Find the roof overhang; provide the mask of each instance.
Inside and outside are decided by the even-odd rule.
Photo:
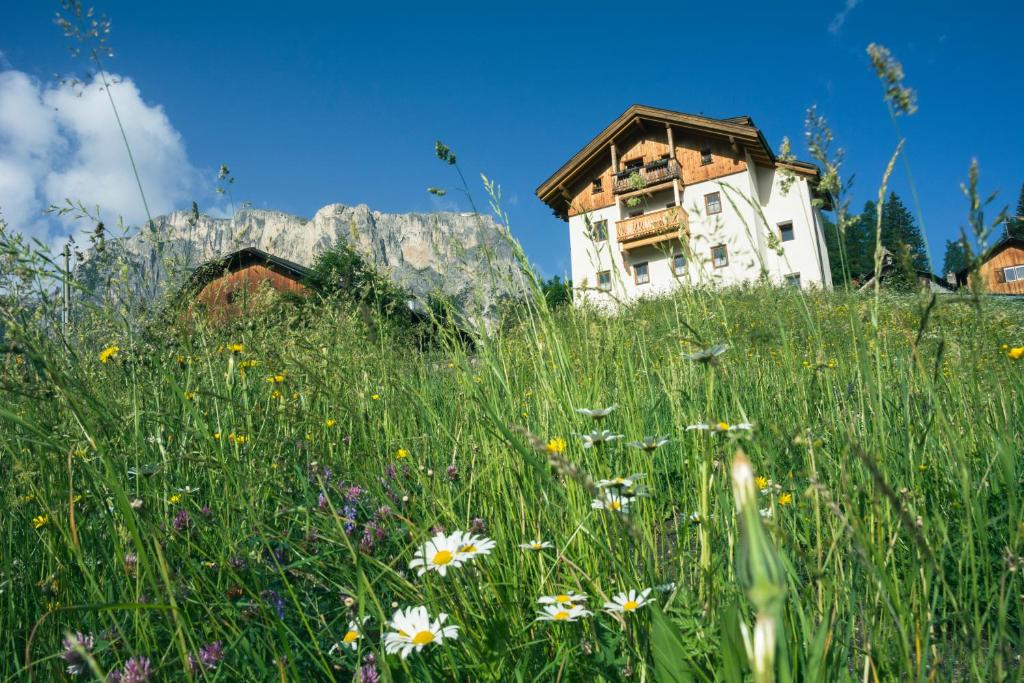
[[[273,255],[254,247],[248,247],[210,260],[202,264],[195,269],[184,287],[182,292],[197,293],[210,282],[219,277],[226,272],[234,272],[255,263],[260,263],[297,280],[304,280],[311,274],[311,270],[299,264]]]

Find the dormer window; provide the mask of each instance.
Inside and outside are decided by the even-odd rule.
[[[702,166],[712,164],[713,160],[711,149],[710,147],[703,147],[700,151],[701,158],[700,162]]]

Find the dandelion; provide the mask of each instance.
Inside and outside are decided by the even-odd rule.
[[[32,519],[32,524],[34,529],[40,529],[48,523],[48,515],[38,515]]]
[[[597,487],[600,488],[617,487],[625,489],[632,488],[638,479],[642,478],[644,474],[635,474],[628,477],[619,475],[610,479],[602,479],[597,482]]]
[[[628,513],[630,504],[635,500],[635,497],[625,496],[608,493],[605,498],[595,498],[592,502],[591,508],[596,509],[602,509],[614,512],[624,513]]]
[[[63,650],[61,657],[66,665],[66,672],[72,676],[78,676],[84,674],[88,669],[87,656],[94,648],[94,638],[91,634],[87,635],[77,631],[73,636],[69,635],[62,640]]]
[[[167,502],[172,505],[176,505],[180,503],[183,497],[179,494],[173,494],[168,498]]]
[[[574,622],[581,618],[589,616],[593,613],[579,605],[562,605],[551,604],[544,607],[538,614],[536,621]]]
[[[373,401],[377,401],[380,400],[381,396],[378,394],[376,393],[372,395],[371,398]]]
[[[630,442],[626,445],[636,448],[641,449],[647,452],[653,452],[658,448],[670,442],[669,438],[665,437],[649,436],[645,436],[642,440]]]
[[[435,571],[445,577],[449,566],[457,567],[467,560],[471,559],[471,555],[460,555],[459,550],[462,537],[462,532],[457,531],[449,535],[439,532],[417,550],[413,560],[409,563],[409,569],[417,569],[420,577],[428,571]]]
[[[687,426],[685,431],[708,431],[712,433],[721,433],[745,431],[751,431],[753,427],[752,423],[743,422],[745,423],[731,424],[723,421],[716,423],[699,423]]]
[[[548,453],[555,454],[563,453],[566,449],[567,445],[565,439],[558,437],[554,437],[548,441],[545,447]]]
[[[268,376],[266,379],[267,382],[273,384],[279,384],[284,382],[286,378],[286,373],[282,372],[272,375]]]
[[[718,344],[714,346],[691,354],[684,354],[684,359],[694,362],[709,364],[713,365],[718,363],[718,357],[725,353],[728,349],[728,345],[724,344]]]
[[[403,610],[396,610],[389,624],[393,631],[384,635],[386,653],[399,653],[404,660],[412,651],[418,652],[428,645],[434,643],[441,645],[446,639],[458,639],[458,625],[444,625],[449,615],[440,612],[437,618],[432,621],[426,607],[421,605]]]
[[[762,492],[765,492],[771,484],[771,480],[763,476],[757,476],[755,479],[755,484],[758,490]]]
[[[638,593],[635,589],[631,589],[628,593],[624,592],[619,593],[613,597],[611,602],[606,602],[603,607],[606,611],[625,614],[633,612],[648,603],[646,597],[650,594],[651,589],[647,588]]]
[[[120,350],[119,346],[115,345],[111,345],[101,350],[98,356],[101,363],[105,364],[113,358],[117,356]]]
[[[579,435],[582,440],[584,449],[587,449],[620,439],[625,436],[621,434],[614,434],[608,430],[598,431],[594,430],[588,434],[581,434]]]
[[[244,352],[245,348],[244,344],[240,343],[235,343],[227,345],[226,350],[231,353],[240,354]]]
[[[1010,348],[1007,352],[1008,357],[1014,360],[1020,360],[1024,355],[1024,346],[1016,347]]]
[[[326,428],[333,428],[337,422],[333,419],[328,418],[330,419],[326,419],[324,423]]]
[[[780,495],[778,499],[779,506],[785,506],[790,505],[793,501],[793,495],[787,492]]]
[[[553,546],[550,542],[538,539],[537,539],[519,544],[519,547],[524,550],[539,551],[552,548]]]
[[[575,412],[591,418],[595,421],[600,421],[604,419],[617,408],[616,403],[608,407],[600,409],[587,409],[583,408],[574,410]]]
[[[410,454],[408,450],[404,448],[399,448],[396,452],[396,458],[403,459],[407,458]]]

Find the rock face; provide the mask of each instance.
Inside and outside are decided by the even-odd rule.
[[[159,298],[178,287],[197,265],[249,245],[309,267],[317,253],[341,241],[357,249],[369,261],[419,298],[440,292],[454,300],[465,314],[492,316],[498,301],[522,291],[522,278],[502,229],[491,217],[459,213],[389,214],[372,211],[365,205],[349,206],[334,204],[321,208],[311,220],[276,211],[246,209],[236,213],[233,218],[216,218],[179,211],[154,219],[152,227],[125,238],[109,240],[103,256],[91,255],[79,269],[79,280],[96,294],[110,290],[115,279],[148,299]]]

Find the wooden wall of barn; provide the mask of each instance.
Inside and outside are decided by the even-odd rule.
[[[254,263],[237,270],[223,275],[208,283],[195,297],[195,303],[204,307],[213,318],[228,318],[242,314],[245,298],[256,293],[260,286],[266,283],[273,289],[279,292],[303,295],[307,292],[307,288],[292,276],[276,271],[264,264]]]
[[[980,267],[980,272],[985,283],[985,290],[990,293],[1003,294],[1024,294],[1024,280],[1018,280],[1011,282],[1000,281],[1003,268],[1024,264],[1024,250],[1016,246],[1009,246],[999,251]]]

